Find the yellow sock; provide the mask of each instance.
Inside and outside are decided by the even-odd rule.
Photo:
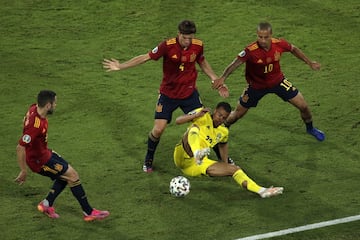
[[[234,173],[232,177],[233,177],[236,182],[241,186],[243,187],[242,183],[245,181],[247,182],[247,189],[255,193],[259,193],[259,192],[262,188],[262,187],[258,185],[251,179],[240,169]]]
[[[199,133],[199,129],[196,127],[192,127],[189,129],[188,136],[188,142],[190,146],[194,154],[195,152],[195,151],[200,149]]]

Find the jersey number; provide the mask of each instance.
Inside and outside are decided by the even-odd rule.
[[[211,144],[213,142],[212,138],[209,137],[211,136],[207,136],[206,138],[206,142],[207,141]]]
[[[184,71],[184,63],[182,63],[179,67],[180,71]]]
[[[279,84],[287,90],[285,91],[289,91],[290,88],[291,90],[292,84],[292,83],[285,79],[280,83],[282,84]]]
[[[268,73],[273,71],[273,64],[268,64],[270,65],[265,66],[264,73]]]

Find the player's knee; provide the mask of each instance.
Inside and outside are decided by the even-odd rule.
[[[64,175],[64,177],[68,182],[70,184],[79,180],[79,176],[75,169],[73,168],[69,165],[69,168],[68,169]]]
[[[151,135],[152,133],[153,137],[157,138],[161,138],[160,137],[163,133],[165,130],[166,126],[154,126],[154,127],[151,132]]]
[[[160,138],[164,131],[164,129],[153,129],[152,134],[154,137],[155,138]]]
[[[237,171],[242,168],[239,168],[241,167],[235,165],[229,164],[227,164],[228,171],[228,175],[231,176],[233,176],[236,172]]]

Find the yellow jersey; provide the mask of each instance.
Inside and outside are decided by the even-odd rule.
[[[207,147],[211,148],[215,146],[216,144],[221,143],[227,143],[229,134],[229,130],[223,125],[221,125],[216,128],[213,125],[212,117],[211,116],[210,112],[207,112],[204,116],[194,119],[192,125],[196,125],[199,129],[200,143],[201,148],[207,148]],[[194,110],[189,113],[191,115],[201,111],[204,108],[199,108]],[[191,126],[187,129],[189,130]]]

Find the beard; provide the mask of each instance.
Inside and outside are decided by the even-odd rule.
[[[52,115],[54,111],[54,109],[50,109],[47,111],[47,115]]]

